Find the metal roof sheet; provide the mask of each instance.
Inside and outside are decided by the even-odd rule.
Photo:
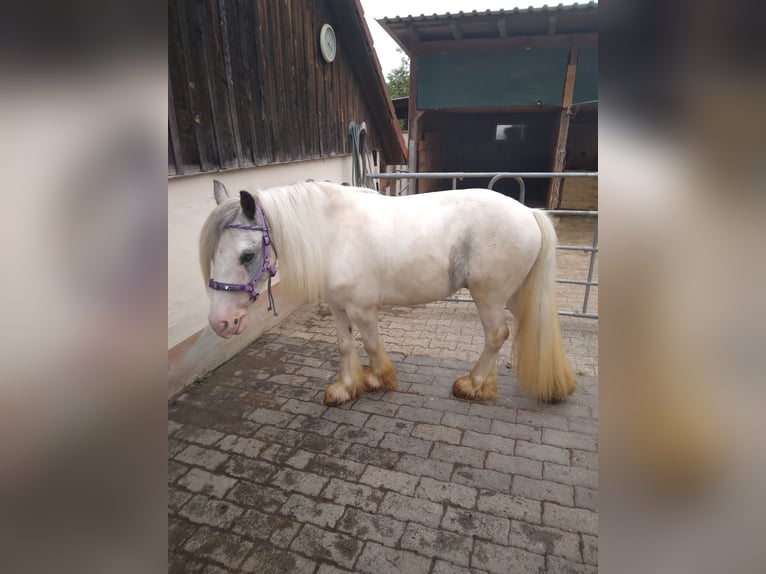
[[[551,36],[569,34],[591,34],[598,31],[597,15],[598,5],[595,1],[585,4],[576,3],[567,5],[561,4],[554,6],[530,7],[526,9],[475,10],[463,12],[425,15],[426,14],[380,18],[376,20],[410,56],[411,48],[418,44],[423,45],[427,42],[525,36]]]

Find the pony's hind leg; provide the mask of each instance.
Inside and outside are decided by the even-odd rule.
[[[324,402],[327,406],[339,405],[355,399],[364,388],[364,378],[361,364],[354,343],[351,322],[347,313],[344,310],[330,306],[336,326],[340,359],[338,381],[332,385],[325,391]]]
[[[394,390],[396,386],[396,371],[380,340],[378,329],[377,309],[373,308],[366,309],[349,309],[349,313],[353,322],[359,329],[365,349],[369,358],[369,369],[364,369],[364,383],[365,389],[370,391],[382,389],[387,390]]]
[[[497,356],[503,344],[509,336],[509,332],[504,315],[504,301],[493,302],[474,295],[476,305],[483,328],[485,337],[485,344],[481,356],[469,374],[456,380],[453,385],[453,394],[460,398],[475,400],[487,400],[497,398],[498,393]]]

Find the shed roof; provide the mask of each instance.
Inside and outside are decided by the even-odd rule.
[[[415,15],[380,18],[376,21],[391,35],[401,48],[411,56],[414,47],[434,42],[479,39],[580,34],[591,34],[597,32],[597,3],[592,1],[586,4],[557,5],[553,7],[545,6],[537,8],[477,11],[413,16]]]
[[[402,96],[404,97],[392,98],[392,102],[398,119],[408,119],[409,96]]]
[[[340,40],[348,43],[349,47],[347,53],[361,89],[368,101],[375,125],[379,133],[384,156],[390,164],[406,164],[408,155],[378,58],[373,46],[372,37],[366,23],[362,6],[360,0],[335,0],[327,3],[338,26],[337,34]]]

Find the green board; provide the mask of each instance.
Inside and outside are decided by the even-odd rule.
[[[444,54],[425,54],[418,57],[417,80],[417,109],[460,108],[502,106],[561,106],[569,51],[566,47],[552,48],[517,49],[512,51],[498,52]]]
[[[588,47],[579,49],[574,91],[573,96],[573,104],[587,102],[591,102],[598,99],[598,52],[596,47]]]

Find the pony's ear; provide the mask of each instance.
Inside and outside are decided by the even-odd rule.
[[[248,218],[253,219],[255,216],[255,201],[253,197],[249,192],[245,191],[240,191],[240,202],[244,213]]]
[[[226,189],[223,183],[218,180],[214,180],[214,197],[218,205],[224,202],[229,197]]]

